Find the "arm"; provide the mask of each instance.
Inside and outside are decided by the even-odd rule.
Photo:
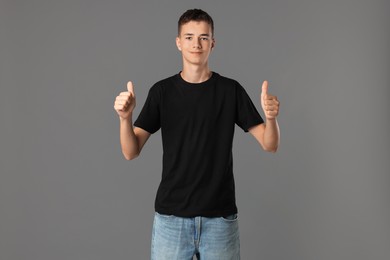
[[[129,81],[127,85],[128,91],[126,92],[122,92],[117,96],[114,104],[114,108],[119,115],[120,123],[120,141],[123,155],[127,160],[131,160],[138,157],[144,145],[150,136],[151,134],[143,129],[138,127],[133,128],[132,121],[132,113],[135,107],[136,102],[134,88],[132,82]]]
[[[263,83],[261,95],[260,99],[262,107],[264,111],[266,119],[266,122],[252,127],[248,130],[256,139],[260,144],[265,151],[272,152],[276,152],[278,148],[280,140],[280,131],[278,123],[276,118],[279,112],[279,102],[276,96],[268,95],[268,82],[264,81]]]
[[[132,114],[126,119],[120,118],[120,141],[123,154],[126,160],[130,160],[134,159],[138,157],[144,145],[149,138],[151,134],[143,129],[138,127],[133,128],[132,121]]]
[[[273,119],[268,119],[265,123],[259,124],[252,127],[248,129],[249,131],[259,143],[265,151],[271,152],[275,153],[277,151],[279,144],[280,136],[280,132],[278,124],[276,119],[272,120]]]

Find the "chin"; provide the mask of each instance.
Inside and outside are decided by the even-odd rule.
[[[192,58],[187,58],[185,56],[183,60],[189,63],[196,65],[202,65],[207,63],[207,59],[203,58],[201,58],[195,59],[191,57]]]
[[[202,65],[208,62],[206,61],[208,60],[204,60],[202,59],[203,60],[197,59],[188,59],[184,58],[184,61],[194,65]]]

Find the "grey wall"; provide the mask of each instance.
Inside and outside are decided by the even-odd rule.
[[[278,96],[281,103],[279,122],[281,129],[281,147],[275,155],[263,152],[254,138],[237,127],[234,143],[234,163],[243,259],[354,260],[390,259],[390,237],[389,114],[390,22],[388,1],[223,1],[110,1],[0,1],[0,123],[0,259],[22,260],[148,259],[156,189],[160,180],[162,156],[161,132],[152,135],[139,158],[126,162],[120,151],[118,118],[113,108],[115,96],[126,89],[126,81],[133,80],[137,97],[136,117],[152,84],[179,71],[181,67],[180,55],[175,46],[176,23],[180,15],[189,8],[203,8],[211,14],[215,21],[217,45],[210,59],[212,69],[237,80],[244,86],[262,115],[259,99],[262,80],[269,80],[269,92]]]

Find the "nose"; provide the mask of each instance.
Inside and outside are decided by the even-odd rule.
[[[195,41],[194,39],[193,48],[197,49],[201,49],[202,47],[200,41],[200,39],[196,39]]]

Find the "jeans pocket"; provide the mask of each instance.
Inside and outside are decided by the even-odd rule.
[[[232,222],[237,221],[238,217],[238,214],[236,213],[234,214],[233,214],[226,216],[222,216],[221,219],[225,220],[223,221]]]
[[[174,215],[160,214],[162,213],[155,212],[155,215],[161,217],[165,218],[169,218],[174,217]]]

